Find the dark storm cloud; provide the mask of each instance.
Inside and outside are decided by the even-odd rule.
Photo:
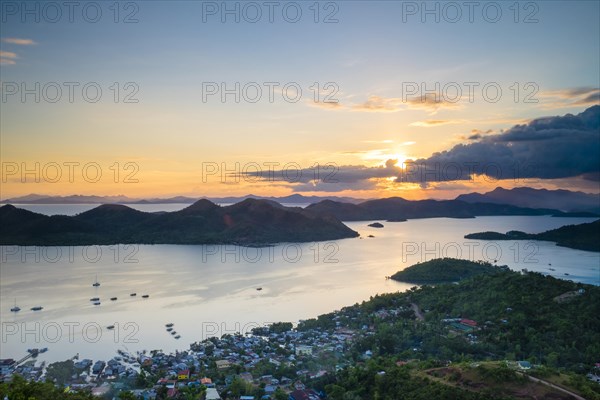
[[[533,120],[525,125],[517,125],[499,134],[482,137],[476,142],[468,144],[460,144],[447,151],[436,153],[426,159],[417,160],[416,164],[439,165],[473,165],[473,172],[503,179],[516,177],[549,179],[573,177],[585,175],[589,179],[597,179],[600,168],[600,106],[594,106],[577,115],[568,114],[564,116],[548,117]]]
[[[317,176],[313,169],[285,171],[275,171],[274,180],[298,184],[307,184],[317,182],[331,184],[331,191],[372,186],[364,181],[394,177],[397,182],[419,183],[424,186],[429,182],[442,182],[472,180],[473,175],[481,175],[496,179],[523,179],[528,178],[551,179],[578,177],[587,180],[600,181],[600,106],[596,105],[577,115],[568,114],[561,116],[539,118],[522,125],[516,125],[504,132],[484,136],[479,134],[471,135],[469,143],[456,145],[452,149],[434,154],[427,158],[407,162],[401,165],[395,165],[397,160],[388,160],[385,166],[377,167],[355,166],[337,166],[333,169],[321,171]]]

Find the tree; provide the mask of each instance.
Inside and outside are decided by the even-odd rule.
[[[118,398],[121,400],[137,400],[137,397],[130,391],[122,391],[118,394]]]

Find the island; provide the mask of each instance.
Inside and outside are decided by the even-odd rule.
[[[519,231],[510,231],[504,234],[497,232],[490,231],[468,234],[464,236],[466,239],[489,240],[535,240],[555,242],[556,245],[575,249],[597,252],[600,252],[600,219],[593,222],[574,225],[568,225],[555,229],[536,234],[531,234]]]
[[[440,258],[416,264],[394,274],[390,278],[397,281],[418,284],[434,284],[455,282],[478,275],[488,275],[508,270],[507,266],[495,266],[487,262],[477,261],[477,262],[466,260],[450,258]]]
[[[181,211],[156,213],[142,212],[120,204],[106,204],[74,216],[59,215],[47,216],[8,205],[0,207],[0,245],[37,245],[44,246],[134,244],[232,244],[255,246],[285,242],[309,242],[359,237],[359,235],[332,215],[320,215],[299,207],[285,207],[275,202],[267,200],[247,199],[233,205],[221,207],[207,200],[200,200]]]
[[[474,203],[458,200],[407,200],[399,197],[386,198],[366,201],[359,203],[347,203],[328,199],[310,205],[305,209],[323,215],[332,215],[343,221],[363,221],[384,220],[401,222],[407,219],[430,218],[473,218],[479,216],[530,215],[550,215],[556,217],[569,216],[573,215],[556,209],[519,207],[514,205],[478,202]],[[585,212],[584,216],[594,217],[598,214]]]

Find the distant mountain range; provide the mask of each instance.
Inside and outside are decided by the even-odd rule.
[[[563,211],[585,211],[589,212],[600,213],[600,195],[564,190],[558,190],[536,189],[525,187],[516,188],[508,190],[498,187],[492,191],[483,194],[477,193],[472,193],[460,195],[455,199],[471,203],[490,203],[514,205],[514,206],[536,208],[551,208]]]
[[[494,232],[482,232],[465,235],[466,239],[491,240],[538,240],[554,242],[560,246],[583,250],[600,252],[600,219],[593,222],[575,225],[568,225],[555,229],[536,234],[530,234],[519,231],[510,231],[505,234]]]
[[[164,198],[136,199],[122,195],[112,196],[78,195],[60,196],[53,196],[34,194],[7,199],[0,201],[0,204],[106,204],[110,203],[125,204],[191,204],[201,199],[206,199],[216,203],[220,203],[233,204],[250,198],[255,199],[268,200],[286,204],[310,204],[325,200],[331,200],[343,202],[354,203],[360,202],[365,200],[348,197],[328,196],[306,196],[299,194],[295,194],[282,197],[270,197],[258,196],[250,194],[239,197],[209,197],[195,198],[183,196]]]
[[[511,205],[490,203],[469,203],[458,200],[429,200],[411,201],[398,197],[367,201],[357,204],[344,203],[327,200],[314,204],[309,205],[306,210],[322,215],[332,215],[343,221],[375,220],[402,221],[407,219],[444,217],[457,218],[472,218],[478,216],[511,215],[550,215],[559,217],[566,216],[581,216],[596,217],[595,213],[582,213],[572,214],[553,209],[531,208],[519,207]]]
[[[36,194],[29,195],[2,200],[0,204],[106,204],[110,203],[125,204],[192,204],[202,198],[221,204],[234,204],[250,198],[274,201],[283,204],[298,204],[306,205],[318,203],[329,200],[337,203],[364,204],[366,200],[349,197],[329,196],[308,196],[297,194],[282,197],[247,195],[239,197],[207,197],[195,198],[183,196],[178,196],[167,198],[157,198],[141,199],[131,198],[123,195],[109,196],[81,195],[59,196],[52,196]],[[564,190],[558,190],[536,189],[525,187],[506,189],[499,187],[487,193],[471,193],[459,195],[455,200],[470,203],[488,203],[501,204],[527,208],[559,210],[565,212],[588,212],[600,214],[600,195]]]
[[[154,213],[142,212],[123,205],[103,205],[74,216],[55,215],[47,216],[8,205],[0,206],[0,245],[82,245],[125,244],[225,244],[258,245],[283,242],[302,242],[331,240],[356,237],[357,233],[335,218],[316,214],[299,207],[284,207],[274,201],[247,199],[234,205],[221,207],[207,200],[199,200],[181,211]]]

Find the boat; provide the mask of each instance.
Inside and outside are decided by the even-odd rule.
[[[35,356],[40,352],[39,349],[35,348],[31,348],[33,349],[27,349],[27,352],[34,356]]]
[[[260,291],[262,290],[262,287],[259,287],[255,290]]]
[[[106,329],[111,330],[115,328],[115,326],[114,325],[110,325],[106,327],[108,328]]]
[[[137,293],[131,293],[130,296],[132,296],[132,297],[137,295],[135,294]]]
[[[38,311],[43,309],[43,307],[41,306],[34,306],[36,307],[32,307],[31,310],[34,311]]]
[[[95,302],[101,300],[97,297],[93,297],[95,298],[91,298],[90,301]]]
[[[180,339],[181,336],[180,335],[176,335],[175,338],[176,339]]]
[[[142,295],[142,298],[149,298],[149,295],[145,294],[146,295]]]
[[[565,276],[571,275],[568,273],[564,273]]]
[[[171,327],[170,327],[166,329],[169,333],[170,332],[174,329]]]
[[[98,283],[97,275],[96,274],[96,279],[94,283],[93,282],[92,286],[97,287],[101,286],[100,285],[99,281]]]
[[[116,301],[117,299],[117,297],[111,297],[110,300],[112,301]]]
[[[176,331],[172,331],[171,334],[171,335],[175,335],[178,333]]]
[[[98,301],[97,301],[92,304],[96,305],[98,305],[102,304]]]
[[[14,305],[15,306],[10,309],[11,312],[17,312],[21,310],[20,307],[18,307],[16,303],[16,298],[15,300]]]
[[[172,323],[168,323],[164,325],[167,327],[172,327],[175,325]]]
[[[46,347],[41,349],[40,348],[39,353],[44,353],[48,351],[48,348]]]

